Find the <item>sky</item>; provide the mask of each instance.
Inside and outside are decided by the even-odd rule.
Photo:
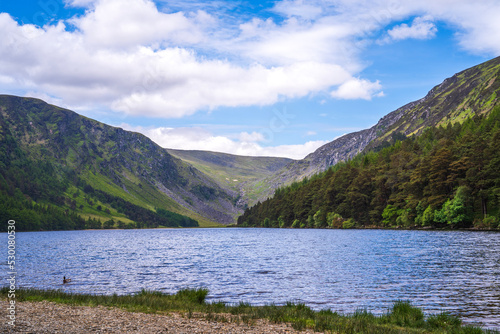
[[[440,0],[403,1],[399,0],[285,0],[279,1],[113,0],[21,0],[0,2],[0,94],[35,97],[105,123],[144,134],[164,148],[205,150],[252,156],[276,156],[300,159],[326,143],[345,134],[371,127],[383,116],[407,103],[424,97],[430,89],[455,73],[500,55],[500,1]]]

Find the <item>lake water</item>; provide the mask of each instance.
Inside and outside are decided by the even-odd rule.
[[[242,301],[257,305],[268,303],[282,304],[287,301],[303,302],[315,309],[329,308],[344,313],[350,313],[363,308],[377,314],[385,313],[395,300],[408,300],[428,313],[444,311],[460,316],[466,323],[476,323],[488,328],[500,329],[500,234],[491,232],[388,231],[379,230],[226,229],[101,230],[93,231],[28,232],[16,234],[17,250],[17,278],[19,286],[87,293],[110,294],[134,293],[144,289],[173,293],[182,288],[207,287],[210,292],[207,300],[219,300],[230,303]],[[1,253],[7,255],[7,236],[4,232],[1,236]],[[0,278],[5,286],[7,267],[3,260]],[[73,279],[71,284],[61,285],[63,275]]]

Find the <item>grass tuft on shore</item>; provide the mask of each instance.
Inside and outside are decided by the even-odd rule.
[[[18,289],[16,293],[16,301],[48,301],[75,305],[117,307],[135,312],[158,313],[179,312],[184,313],[186,317],[201,316],[210,321],[244,323],[251,326],[257,319],[266,319],[274,323],[290,323],[295,330],[312,329],[319,332],[336,333],[444,333],[464,334],[499,333],[468,325],[463,325],[460,319],[445,313],[431,315],[426,317],[422,310],[413,306],[407,301],[396,301],[393,306],[385,315],[377,316],[365,310],[359,310],[352,314],[342,315],[330,310],[315,311],[301,303],[293,303],[289,302],[282,306],[273,305],[255,306],[243,302],[233,305],[226,304],[222,302],[206,303],[206,297],[209,291],[203,288],[197,289],[183,289],[172,295],[156,291],[143,290],[136,294],[128,295],[100,295],[68,293],[58,290]],[[0,293],[1,298],[7,298],[9,288],[1,288]]]

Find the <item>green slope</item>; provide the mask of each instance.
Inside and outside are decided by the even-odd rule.
[[[407,108],[389,128],[381,130],[382,134],[371,143],[370,147],[374,147],[391,138],[395,134],[403,134],[407,136],[421,133],[426,127],[443,126],[462,122],[472,116],[487,114],[500,102],[500,56],[491,60],[460,72],[445,80],[441,84],[434,87],[424,98],[415,102],[411,108]]]
[[[215,152],[178,150],[168,149],[167,151],[171,154],[194,166],[195,168],[216,180],[220,186],[230,192],[238,194],[239,198],[238,205],[244,207],[255,204],[259,200],[271,195],[272,191],[264,181],[265,178],[270,176],[283,167],[293,161],[292,159],[271,157],[256,157],[240,156]]]
[[[405,139],[377,152],[367,152],[346,163],[339,163],[331,169],[308,180],[277,190],[273,198],[246,210],[237,223],[242,226],[313,228],[389,227],[394,228],[475,228],[500,229],[500,105],[487,116],[476,116],[461,123],[449,124],[445,127],[430,127],[420,135]]]
[[[447,199],[453,199],[460,184],[453,183],[451,179],[446,193],[442,193],[437,197],[423,198],[421,192],[405,198],[401,188],[418,186],[414,183],[410,184],[404,183],[409,179],[416,180],[417,176],[412,174],[412,168],[418,165],[418,156],[411,161],[397,161],[391,162],[402,170],[392,170],[384,180],[383,171],[373,171],[365,175],[365,185],[375,181],[380,184],[372,184],[366,189],[361,189],[361,185],[348,183],[358,176],[346,174],[343,178],[336,179],[334,184],[323,176],[314,176],[336,165],[353,159],[359,162],[359,155],[364,154],[368,157],[375,152],[382,150],[406,138],[419,136],[423,133],[445,127],[452,132],[462,126],[468,127],[472,118],[480,116],[489,116],[500,104],[500,56],[491,60],[455,74],[431,90],[424,98],[407,104],[385,116],[372,128],[346,135],[321,147],[302,160],[290,163],[266,180],[270,189],[277,189],[308,177],[314,177],[318,190],[303,193],[298,197],[298,202],[280,213],[273,213],[273,210],[280,211],[275,205],[281,201],[267,201],[245,213],[238,222],[253,225],[283,224],[290,227],[296,219],[299,226],[315,224],[314,218],[319,209],[318,216],[323,223],[327,220],[325,215],[339,213],[343,216],[361,220],[362,225],[379,224],[382,219],[381,215],[387,205],[392,205],[385,214],[397,219],[405,209],[415,215],[416,205],[415,198],[419,198],[426,206],[431,205],[432,212],[442,207]],[[477,179],[478,184],[467,184],[468,188],[473,190],[474,202],[483,208],[474,207],[476,218],[482,221],[488,205],[493,205],[493,213],[498,209],[498,188],[494,181],[490,182],[488,191],[483,179]],[[478,162],[474,168],[467,165],[473,157],[463,157],[455,152],[451,152],[453,166],[444,165],[441,173],[445,174],[454,168],[462,168],[460,173],[469,173],[473,175],[482,175],[484,166]],[[335,207],[321,208],[322,205],[330,205],[335,192],[330,191],[340,185],[347,186],[340,192],[346,197],[337,200],[344,204],[339,208]],[[496,138],[493,130],[489,139],[476,146],[476,158],[482,154]],[[428,141],[416,150],[422,154],[439,149],[438,142]],[[370,189],[389,182],[386,189],[373,198]],[[295,183],[289,188],[276,192],[280,195],[291,192],[301,184]],[[399,193],[397,201],[383,197],[388,193]],[[480,159],[486,162],[498,157],[487,154]],[[371,206],[377,197],[384,199],[377,207]],[[331,183],[331,189],[324,189],[319,185]],[[397,160],[400,155],[393,155],[386,158]],[[481,126],[475,136],[481,136]],[[331,197],[323,197],[326,191]],[[489,170],[496,170],[492,164]],[[348,168],[341,164],[338,168]],[[460,151],[462,147],[453,148]],[[495,149],[487,152],[495,153]],[[455,140],[446,134],[450,140]],[[470,144],[462,143],[465,147]]]
[[[65,185],[58,188],[58,196],[64,198],[58,201],[30,194],[24,191],[25,195],[42,203],[55,205],[64,209],[70,205],[70,210],[84,217],[99,217],[103,220],[113,218],[124,221],[129,221],[127,217],[113,209],[109,203],[98,202],[82,189],[86,185],[149,211],[160,208],[191,217],[196,220],[203,226],[213,226],[219,223],[232,223],[239,210],[234,204],[235,199],[214,181],[191,166],[172,156],[166,151],[141,134],[124,131],[81,116],[71,111],[50,105],[37,99],[0,95],[0,131],[4,165],[11,168],[11,174],[3,176],[7,183],[3,187],[12,186],[13,169],[16,162],[20,173],[30,174],[23,164],[37,165],[47,163],[52,171],[50,175]],[[6,193],[8,189],[1,189]]]

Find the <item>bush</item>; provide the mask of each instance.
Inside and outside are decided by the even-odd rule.
[[[428,328],[433,329],[449,329],[459,327],[461,326],[461,320],[446,313],[442,313],[435,315],[431,315],[427,320],[427,324]]]
[[[495,228],[500,227],[498,224],[499,224],[499,219],[493,216],[486,215],[482,221],[482,223],[483,227],[488,228]]]
[[[349,219],[343,222],[342,227],[344,229],[350,229],[355,227],[356,223],[356,222],[353,218],[349,218]]]
[[[278,224],[279,228],[284,228],[286,227],[286,223],[281,215],[278,219]]]
[[[327,214],[327,223],[329,227],[334,228],[342,228],[342,223],[343,225],[344,220],[340,214],[333,212],[331,212]]]

